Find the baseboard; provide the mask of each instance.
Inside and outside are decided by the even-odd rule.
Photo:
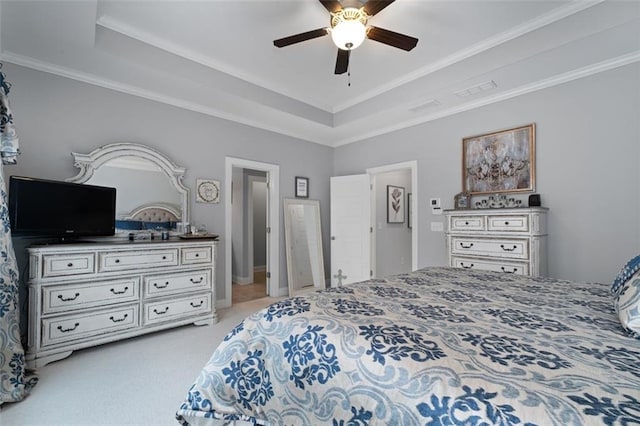
[[[250,284],[252,282],[251,277],[245,277],[233,276],[232,278],[232,282],[235,283],[242,285]]]
[[[232,302],[230,298],[226,298],[224,299],[219,299],[215,301],[215,305],[216,309],[227,308],[232,306]]]
[[[254,266],[254,272],[262,272],[266,271],[266,265],[263,265],[259,266]]]

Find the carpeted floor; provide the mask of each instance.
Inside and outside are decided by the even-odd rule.
[[[235,305],[231,308],[218,310],[219,322],[211,326],[187,326],[74,352],[70,357],[50,364],[38,370],[40,381],[31,394],[23,402],[0,405],[0,426],[103,425],[177,425],[174,415],[200,371],[224,336],[246,316],[269,305],[279,299],[264,298]]]

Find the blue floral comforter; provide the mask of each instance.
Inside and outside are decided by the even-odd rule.
[[[329,289],[283,300],[245,319],[224,340],[200,374],[176,415],[182,424],[206,424],[206,419],[243,420],[256,424],[317,425],[531,425],[640,424],[640,341],[625,335],[615,315],[609,286],[449,268],[428,268],[416,272]]]

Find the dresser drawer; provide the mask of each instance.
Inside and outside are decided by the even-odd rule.
[[[191,316],[200,315],[212,312],[211,305],[211,293],[203,293],[205,294],[196,295],[185,298],[177,299],[172,299],[165,301],[147,303],[144,307],[144,324],[151,324],[178,319],[182,317],[186,318]]]
[[[43,255],[43,277],[49,277],[75,275],[86,274],[90,274],[94,272],[95,268],[95,257],[94,253],[78,253],[74,254],[48,255]]]
[[[100,271],[115,271],[166,266],[178,266],[178,248],[170,249],[152,250],[136,252],[110,252],[100,253]]]
[[[132,278],[104,281],[98,281],[69,285],[63,285],[47,286],[42,288],[42,312],[45,314],[87,308],[116,303],[130,302],[139,300],[139,277],[132,277]]]
[[[498,216],[488,216],[487,221],[488,231],[521,231],[525,232],[529,231],[529,221],[527,215],[517,215],[507,216],[502,215]]]
[[[181,261],[183,265],[194,264],[212,263],[212,247],[190,247],[188,248],[183,248],[181,251]]]
[[[450,219],[450,231],[481,231],[485,230],[485,221],[483,216],[451,216]]]
[[[529,258],[528,248],[529,244],[529,240],[525,239],[487,239],[477,238],[455,237],[451,237],[451,252],[454,254],[461,254],[471,256],[486,256],[504,258],[527,259]]]
[[[200,270],[183,273],[166,274],[153,276],[145,276],[144,281],[145,297],[150,297],[176,293],[182,293],[186,291],[194,291],[207,289],[211,289],[211,275],[210,270]]]
[[[85,339],[89,337],[96,336],[137,327],[139,325],[138,304],[121,307],[116,307],[104,310],[92,312],[47,319],[42,319],[42,346],[45,346],[78,339]]]
[[[526,263],[508,262],[492,261],[473,259],[452,257],[451,262],[451,266],[466,269],[473,269],[509,273],[519,275],[529,275],[529,265]]]

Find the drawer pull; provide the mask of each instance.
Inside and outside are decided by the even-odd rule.
[[[463,245],[465,244],[461,242],[460,243],[461,248],[468,249],[472,248],[474,245],[473,243],[469,243],[469,245],[467,246]]]
[[[158,289],[163,289],[169,286],[169,281],[167,281],[163,284],[165,285],[158,285],[158,283],[153,283],[153,286]]]
[[[158,315],[162,315],[167,313],[169,309],[169,307],[167,306],[164,311],[159,311],[155,309],[154,308],[153,312]]]
[[[67,267],[73,267],[73,263],[69,262],[67,265]]]
[[[116,263],[120,263],[120,259],[115,259],[114,263],[115,262]]]
[[[76,300],[80,294],[81,293],[75,293],[74,297],[64,298],[63,295],[58,295],[58,298],[63,302]]]
[[[166,256],[162,256],[162,260],[166,260],[168,258]]]
[[[464,224],[466,225],[469,225],[469,222],[467,221],[466,220]]]
[[[468,266],[466,265],[462,262],[460,264],[462,268],[466,269],[470,269],[474,267],[474,264],[472,263],[469,265]]]
[[[79,326],[79,323],[77,321],[74,326],[71,328],[63,329],[62,326],[58,326],[57,328],[60,332],[65,333],[73,331]]]
[[[199,280],[194,280],[194,278],[190,278],[190,281],[194,284],[198,284],[203,282],[204,277],[200,277]]]
[[[504,223],[505,226],[508,226],[509,224],[508,220],[507,222],[506,220]]]
[[[500,246],[504,251],[511,252],[517,249],[517,246],[515,245],[514,244],[512,248],[509,248],[505,247],[502,243]]]
[[[117,291],[113,288],[110,289],[110,290],[114,295],[118,295],[126,293],[128,289],[128,285],[127,287],[126,285],[122,291]]]
[[[516,273],[518,269],[516,268],[512,268],[514,269],[510,271],[505,269],[504,265],[502,268],[501,266],[501,270],[505,273],[507,273],[511,274]]]
[[[121,322],[125,320],[128,316],[129,315],[125,313],[123,317],[120,319],[115,319],[112,315],[110,318],[111,321],[115,323]]]
[[[195,257],[199,257],[199,253],[197,253],[196,252]]]
[[[198,305],[197,303],[197,305],[192,302],[190,302],[190,304],[193,308],[197,308],[202,306],[204,302],[202,299]]]

